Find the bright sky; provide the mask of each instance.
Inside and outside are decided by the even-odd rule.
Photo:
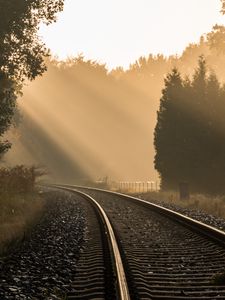
[[[49,26],[42,26],[40,33],[47,45],[52,51],[53,55],[57,55],[61,59],[83,53],[86,58],[96,60],[102,63],[106,63],[109,68],[113,68],[117,66],[127,67],[142,55],[162,53],[166,55],[175,54],[180,54],[187,45],[192,42],[197,42],[202,34],[209,32],[214,24],[225,24],[225,16],[220,15],[221,5],[220,0],[65,0],[65,7],[64,12],[59,15],[57,23]]]

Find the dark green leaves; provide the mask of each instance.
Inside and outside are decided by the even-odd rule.
[[[212,193],[221,193],[225,191],[223,179],[225,175],[225,94],[224,89],[220,84],[215,74],[207,72],[206,63],[203,57],[200,57],[198,67],[195,71],[192,80],[188,79],[183,80],[179,72],[175,69],[165,78],[165,87],[162,92],[158,114],[157,124],[155,130],[155,147],[156,151],[155,162],[155,167],[161,175],[163,189],[176,189],[179,183],[184,181],[190,184],[192,191]]]

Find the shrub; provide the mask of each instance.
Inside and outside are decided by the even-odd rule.
[[[45,174],[43,171],[33,166],[31,167],[26,167],[22,165],[19,165],[12,168],[0,168],[0,193],[28,193],[33,191],[35,183],[37,178]]]

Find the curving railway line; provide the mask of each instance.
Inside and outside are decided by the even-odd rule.
[[[181,299],[225,299],[225,233],[214,228],[170,210],[140,199],[117,193],[97,189],[60,185],[59,187],[75,193],[79,193],[84,198],[89,201],[94,209],[89,217],[88,225],[92,238],[88,240],[84,251],[81,256],[74,280],[74,290],[68,295],[68,299]]]
[[[129,292],[124,269],[119,249],[112,226],[105,212],[95,199],[83,192],[71,190],[78,194],[90,203],[93,209],[88,212],[89,219],[88,220],[89,239],[86,240],[85,250],[82,254],[78,264],[74,280],[73,289],[67,296],[68,299],[111,299],[130,300]]]

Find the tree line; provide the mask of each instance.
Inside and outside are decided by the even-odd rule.
[[[175,68],[169,73],[165,79],[165,84],[160,101],[160,106],[157,116],[157,124],[155,128],[154,139],[154,143],[156,151],[155,160],[155,166],[161,177],[161,181],[162,189],[166,190],[171,189],[177,189],[179,182],[187,182],[193,192],[202,192],[216,194],[225,193],[225,186],[224,182],[225,178],[225,85],[221,85],[215,73],[207,69],[206,62],[202,55],[199,59],[198,65],[191,79],[187,77],[182,78],[181,73]]]
[[[161,55],[142,57],[127,70],[120,68],[110,71],[105,66],[94,61],[88,60],[81,55],[75,58],[71,58],[64,62],[47,60],[48,71],[43,78],[38,78],[25,89],[24,98],[20,101],[30,106],[34,102],[42,103],[52,107],[55,113],[59,109],[63,114],[67,113],[66,117],[76,132],[78,128],[86,139],[90,139],[90,132],[95,128],[94,136],[101,146],[99,152],[100,160],[93,161],[94,169],[101,169],[95,165],[102,165],[102,157],[110,153],[111,161],[120,171],[133,176],[154,178],[155,174],[153,163],[155,153],[153,145],[153,134],[156,122],[156,115],[159,105],[159,100],[163,84],[164,77],[175,64],[180,72],[192,76],[197,65],[197,60],[200,54],[204,54],[208,68],[214,69],[220,82],[225,80],[225,49],[222,42],[225,38],[225,32],[224,27],[216,26],[212,31],[200,39],[199,43],[188,46],[180,57],[173,56],[165,57]],[[86,176],[81,174],[79,167],[70,162],[69,158],[64,155],[61,148],[57,146],[41,126],[34,124],[34,120],[21,111],[23,117],[18,128],[19,133],[14,136],[8,137],[13,144],[13,148],[5,158],[6,162],[23,163],[32,163],[25,157],[32,157],[33,164],[42,163],[56,175],[65,178],[70,178],[75,173],[77,178]],[[79,157],[79,152],[86,153],[88,148],[82,149],[78,139],[73,145],[75,150],[74,155]],[[85,110],[89,121],[84,123],[79,116],[79,110]],[[113,144],[121,144],[120,152],[107,146]],[[121,153],[126,157],[129,153],[129,158],[118,164]],[[73,117],[69,119],[70,111],[73,111]],[[103,174],[111,174],[106,169]],[[44,118],[39,111],[39,118]],[[108,134],[104,134],[107,127]],[[48,123],[46,119],[45,130]],[[31,97],[33,92],[36,97]],[[50,132],[55,132],[53,127]],[[116,124],[111,120],[116,120]],[[24,148],[28,151],[28,155]]]
[[[12,123],[17,107],[16,101],[21,91],[25,80],[33,80],[47,69],[43,59],[50,54],[38,36],[38,28],[41,21],[48,24],[55,21],[57,12],[63,10],[63,0],[30,0],[22,1],[14,0],[8,1],[0,0],[0,158],[11,147],[11,143],[4,139],[4,134]],[[152,109],[149,113],[149,122],[153,128],[156,117],[152,117],[158,106],[158,100],[163,82],[163,76],[170,70],[172,65],[176,65],[182,73],[192,74],[197,57],[202,53],[206,56],[207,62],[216,72],[220,81],[225,79],[224,67],[225,63],[225,27],[216,25],[211,32],[203,36],[197,44],[190,44],[180,57],[174,56],[167,58],[162,55],[143,57],[139,59],[126,70],[119,68],[110,72],[97,64],[93,67],[91,62],[85,64],[80,60],[78,66],[85,67],[85,74],[90,74],[89,69],[93,70],[92,76],[86,76],[88,86],[92,84],[92,78],[98,72],[99,89],[95,90],[96,100],[100,99],[99,95],[109,84],[116,93],[112,100],[120,102],[134,103],[133,99],[137,98],[146,114],[146,106],[147,100]],[[215,112],[214,104],[210,112],[209,106],[201,103],[202,99],[196,101],[202,104],[197,105],[191,105],[195,96],[199,99],[194,92],[194,84],[196,73],[192,79],[182,79],[180,73],[176,71],[180,78],[180,88],[175,92],[186,93],[183,102],[188,102],[186,106],[192,113],[186,114],[186,119],[190,118],[193,122],[192,128],[196,137],[192,137],[197,153],[201,152],[198,148],[197,137],[200,137],[200,123],[206,126],[203,121],[209,114],[214,122],[203,135],[201,143],[214,137],[217,145],[221,146],[213,132],[217,130],[214,129],[218,125],[217,137],[222,134],[223,122],[223,106],[218,99],[222,99],[223,89],[213,73],[205,76],[204,83],[209,97],[210,84],[214,90],[217,82],[219,87],[215,90],[219,95],[215,101],[219,103]],[[156,167],[162,177],[162,186],[166,188],[172,186],[165,178],[167,178],[159,161],[157,151],[156,160]],[[76,78],[76,85],[81,91],[80,95],[88,88],[79,82],[80,70]],[[215,161],[210,164],[222,174],[222,166],[216,167]],[[205,156],[211,157],[207,149],[200,158],[206,161]],[[194,116],[199,114],[201,118],[197,127]],[[222,157],[223,148],[218,148],[217,158]],[[225,1],[221,1],[223,15],[225,12]],[[189,131],[187,122],[183,123],[184,130]],[[103,101],[108,100],[109,95],[105,93]],[[188,180],[188,175],[178,180]],[[197,185],[196,189],[204,185],[203,183]],[[195,169],[200,169],[196,162]],[[160,130],[157,123],[156,132]],[[155,144],[157,149],[157,138],[155,138]],[[158,121],[161,110],[160,106]],[[196,178],[199,171],[196,171]]]

